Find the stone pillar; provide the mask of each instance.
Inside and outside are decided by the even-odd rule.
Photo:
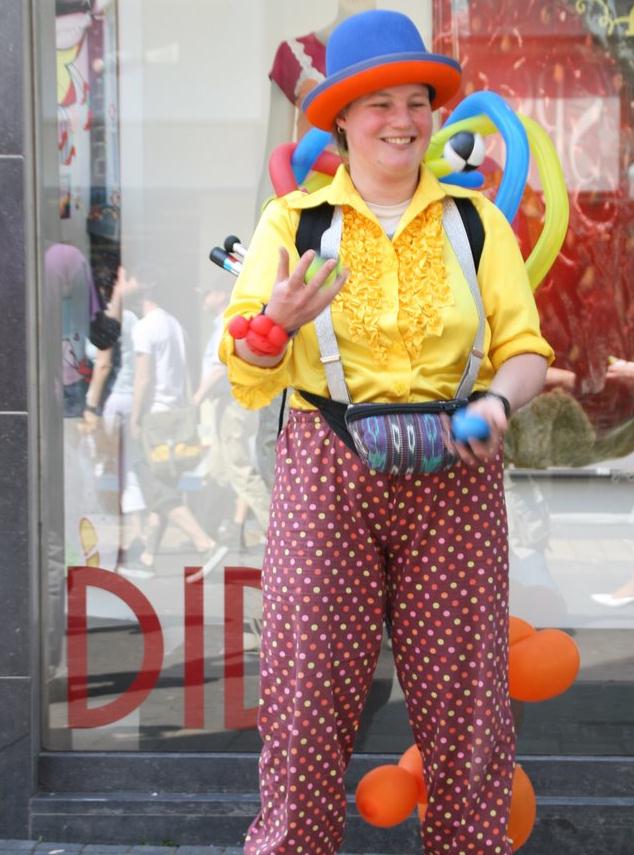
[[[31,281],[32,228],[27,219],[31,205],[26,202],[32,187],[31,99],[30,90],[31,47],[29,9],[24,0],[0,0],[0,491],[0,838],[25,838],[29,836],[29,801],[35,786],[35,759],[38,741],[34,699],[38,689],[37,670],[38,632],[35,562],[31,559],[34,540],[31,536],[32,455],[33,425],[29,410],[29,356],[28,352]]]

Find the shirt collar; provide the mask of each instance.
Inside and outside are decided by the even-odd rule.
[[[312,193],[305,193],[300,191],[287,195],[286,200],[290,208],[301,209],[316,207],[326,202],[334,206],[343,205],[348,205],[354,208],[367,217],[375,219],[355,187],[346,167],[342,164],[337,170],[331,183]],[[423,167],[421,171],[421,177],[401,223],[402,228],[430,204],[443,198],[447,195],[446,189],[429,170]]]

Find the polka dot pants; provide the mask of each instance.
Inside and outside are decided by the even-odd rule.
[[[434,475],[391,477],[368,471],[315,413],[293,412],[278,442],[276,484],[273,495],[267,551],[262,574],[265,619],[261,656],[261,696],[258,724],[263,742],[260,764],[261,811],[250,827],[244,850],[247,855],[326,855],[337,852],[343,837],[346,801],[343,779],[380,649],[384,613],[391,619],[394,660],[415,739],[423,754],[430,804],[421,829],[425,855],[511,855],[506,833],[515,747],[507,681],[508,576],[506,521],[500,459],[474,469],[461,466]]]

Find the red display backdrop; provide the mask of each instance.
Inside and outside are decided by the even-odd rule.
[[[536,294],[544,334],[556,350],[556,367],[573,371],[577,377],[574,395],[591,422],[604,455],[610,456],[610,437],[634,418],[634,386],[604,378],[610,355],[634,361],[634,304],[633,235],[634,153],[632,149],[632,92],[634,80],[634,7],[630,2],[619,4],[580,0],[568,2],[519,2],[515,0],[442,0],[434,5],[434,50],[456,56],[464,67],[464,81],[459,98],[444,112],[446,116],[460,99],[475,90],[492,90],[503,96],[515,110],[535,119],[549,132],[562,162],[570,201],[570,227],[561,254]],[[536,172],[532,172],[514,227],[526,257],[541,229],[543,204]],[[629,440],[617,444],[619,455],[629,451]],[[494,191],[496,176],[487,176],[487,184]]]

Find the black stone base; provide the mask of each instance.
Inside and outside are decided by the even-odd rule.
[[[248,825],[258,808],[255,755],[226,755],[52,754],[43,756],[40,765],[41,792],[31,799],[31,838],[73,842],[200,845],[241,846]],[[520,851],[525,855],[630,855],[634,852],[634,758],[519,758],[534,784],[538,797],[538,818],[532,836]],[[366,824],[357,813],[351,796],[343,851],[351,853],[377,852],[407,854],[421,853],[415,819],[389,830],[377,829]],[[372,767],[397,759],[383,755],[362,755],[353,759],[347,781],[349,793],[353,793],[359,778]]]

